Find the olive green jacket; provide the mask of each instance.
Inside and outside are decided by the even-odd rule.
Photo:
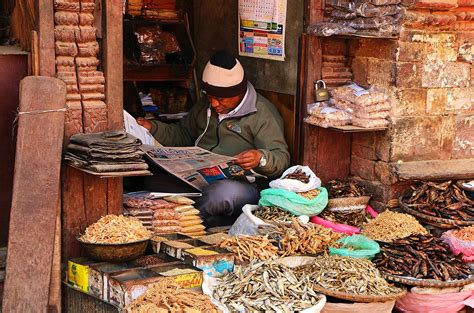
[[[272,178],[280,176],[289,165],[290,157],[287,144],[284,138],[283,123],[281,116],[271,102],[256,92],[249,82],[247,96],[236,114],[219,122],[218,114],[212,109],[208,128],[198,145],[198,146],[216,153],[229,156],[234,156],[245,150],[256,149],[260,150],[268,161],[264,167],[259,167],[254,170],[261,174]],[[151,132],[158,142],[166,146],[194,146],[196,139],[205,131],[207,119],[207,110],[210,106],[206,96],[193,106],[188,115],[175,124],[168,124],[153,120]]]

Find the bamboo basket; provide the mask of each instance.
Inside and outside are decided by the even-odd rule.
[[[378,296],[376,295],[361,295],[353,294],[327,289],[323,287],[318,284],[313,284],[313,290],[327,296],[350,301],[355,302],[363,302],[367,303],[374,302],[383,302],[395,300],[405,295],[407,291],[405,288],[399,293],[391,295]]]
[[[468,278],[463,280],[441,281],[436,280],[432,279],[419,279],[410,277],[406,277],[389,274],[381,271],[382,275],[386,280],[411,286],[423,287],[440,288],[457,287],[461,287],[470,284],[474,282],[474,275],[469,276]]]
[[[326,209],[332,209],[332,210],[346,207],[355,206],[367,206],[370,200],[370,196],[363,196],[361,197],[351,197],[339,198],[329,199],[328,202]]]

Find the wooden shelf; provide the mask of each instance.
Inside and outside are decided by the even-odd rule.
[[[366,132],[384,131],[388,129],[388,127],[367,128],[351,125],[338,126],[324,127],[317,125],[309,123],[305,124],[311,125],[317,127],[325,128],[331,130],[344,133]]]
[[[400,37],[398,36],[375,36],[359,34],[339,34],[327,36],[316,35],[316,34],[310,32],[309,35],[311,36],[323,38],[332,38],[351,39],[362,38],[381,39],[385,39],[383,40],[390,39],[397,39]]]
[[[181,81],[192,80],[193,76],[193,67],[194,66],[190,65],[186,68],[181,69],[179,66],[167,65],[145,66],[135,65],[125,65],[123,69],[123,81],[153,81],[157,82],[170,81]]]
[[[151,172],[147,170],[128,171],[120,172],[102,172],[100,173],[77,167],[68,162],[66,162],[67,165],[72,167],[82,172],[101,178],[110,178],[123,177],[144,176],[152,176]]]
[[[123,21],[124,24],[131,23],[129,24],[144,25],[165,24],[181,24],[185,23],[185,22],[184,18],[180,17],[176,18],[178,19],[148,19],[138,18],[132,19],[128,18],[124,18]]]

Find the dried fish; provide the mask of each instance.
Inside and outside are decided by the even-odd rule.
[[[369,260],[338,256],[325,256],[316,257],[313,264],[306,265],[296,268],[299,277],[309,277],[311,281],[316,283],[326,289],[353,294],[362,295],[387,295],[400,293],[402,290],[390,284],[384,279],[379,271]]]
[[[291,219],[295,217],[294,215],[278,207],[274,206],[270,206],[268,207],[261,207],[257,209],[257,210],[253,212],[255,216],[262,219],[263,220],[268,221],[278,221],[287,222],[291,221]]]
[[[149,286],[144,294],[135,300],[126,307],[126,313],[133,313],[166,312],[174,312],[178,313],[191,312],[205,312],[214,313],[221,312],[212,303],[209,297],[187,289],[181,289],[176,283],[171,280],[165,280],[162,282],[153,284]]]
[[[294,218],[291,223],[272,222],[270,226],[261,229],[261,233],[266,233],[278,243],[279,249],[279,254],[282,256],[286,256],[306,254],[315,254],[326,251],[330,245],[342,237],[342,235],[322,226],[310,223],[306,224],[303,224]]]
[[[323,218],[333,222],[344,224],[356,227],[361,227],[365,224],[371,220],[371,216],[366,212],[365,208],[357,210],[338,210],[338,211],[327,209],[322,212],[320,216]]]
[[[392,275],[405,276],[423,279],[433,279],[443,281],[466,279],[471,273],[469,266],[463,263],[460,257],[452,255],[447,244],[440,239],[429,235],[413,235],[405,238],[396,240],[391,243],[381,243],[381,253],[376,256],[373,261],[380,270]]]
[[[311,200],[315,198],[320,194],[320,190],[318,189],[313,189],[306,192],[298,192],[299,195],[307,199]]]
[[[425,182],[418,186],[412,187],[413,192],[410,197],[404,199],[409,207],[422,213],[436,217],[464,221],[474,221],[474,201],[468,198],[463,189],[459,186],[460,182],[456,183],[449,181],[437,184],[433,182]]]
[[[389,211],[387,210],[378,215],[377,217],[365,225],[362,234],[374,240],[385,241],[391,241],[395,239],[406,237],[413,234],[428,234],[427,230],[411,215]]]
[[[238,260],[242,262],[250,261],[255,259],[258,260],[262,260],[273,259],[277,258],[277,254],[278,250],[276,246],[273,245],[271,240],[266,236],[240,236],[238,237],[233,237],[227,238],[218,244],[218,247],[223,248],[235,253]]]
[[[300,169],[298,169],[293,172],[286,175],[283,179],[292,179],[300,181],[304,183],[309,183],[310,177],[311,176],[307,174]]]
[[[356,182],[351,180],[333,180],[329,181],[326,187],[328,191],[329,196],[330,200],[332,198],[359,197],[367,195],[366,190]]]
[[[301,311],[317,304],[324,297],[311,289],[311,282],[309,277],[304,277],[298,278],[294,273],[292,269],[283,265],[268,261],[259,262],[253,261],[247,266],[237,266],[232,274],[231,272],[220,279],[218,286],[212,296],[221,303],[225,305],[230,311],[261,312],[290,312]]]

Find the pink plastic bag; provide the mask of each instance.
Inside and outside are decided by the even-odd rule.
[[[439,294],[422,294],[410,292],[396,301],[396,308],[403,312],[418,313],[454,313],[463,309],[465,305],[463,302],[474,296],[472,291],[461,291],[463,292],[458,292]]]
[[[474,242],[462,240],[457,238],[453,235],[453,229],[442,234],[441,238],[449,245],[451,250],[453,254],[457,255],[462,253],[463,257],[462,258],[464,262],[474,262]]]
[[[361,229],[360,228],[344,224],[336,223],[317,216],[313,216],[311,219],[311,222],[320,225],[324,227],[329,228],[336,232],[344,233],[348,235],[360,234],[361,233]],[[370,205],[368,205],[367,204],[366,211],[371,217],[376,218],[378,214]]]

